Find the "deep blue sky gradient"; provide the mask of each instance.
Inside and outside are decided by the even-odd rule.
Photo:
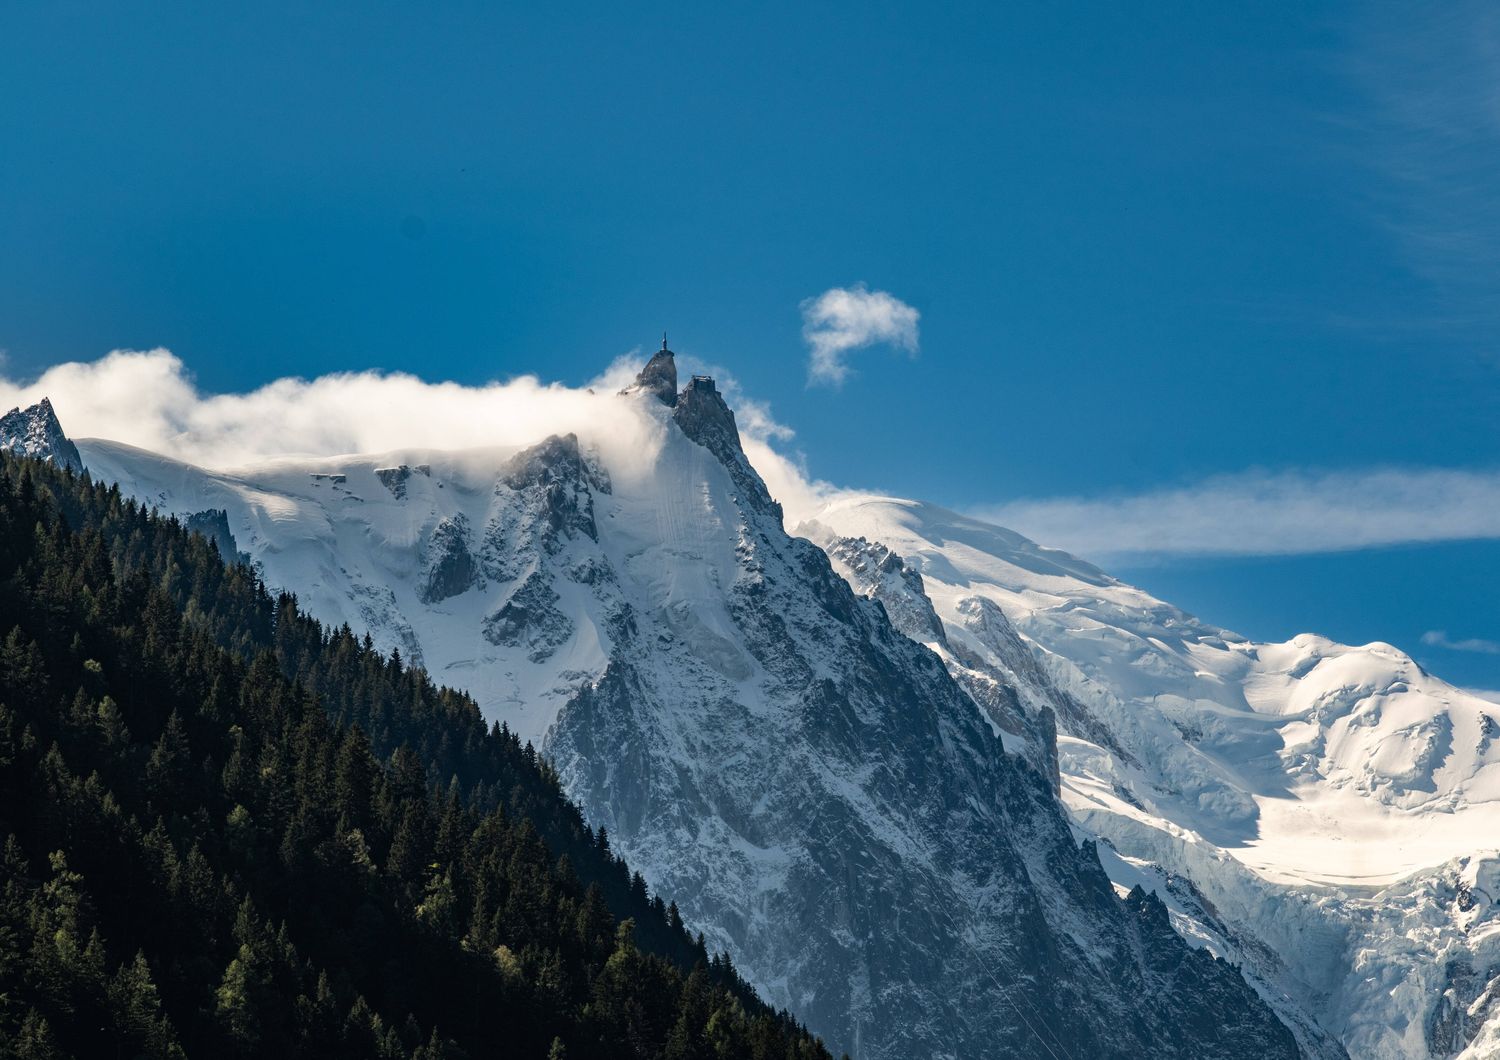
[[[0,15],[0,341],[15,376],[122,347],[170,346],[209,390],[245,389],[280,375],[378,367],[473,383],[527,372],[578,383],[669,326],[675,349],[727,367],[792,428],[816,476],[966,507],[1024,497],[1142,490],[1245,469],[1500,466],[1493,321],[1455,299],[1400,232],[1407,190],[1390,179],[1390,146],[1368,70],[1370,38],[1400,37],[1401,25],[1360,5],[895,5],[401,5],[62,5],[7,5]],[[1248,634],[1278,638],[1309,628],[1350,641],[1392,639],[1453,680],[1500,689],[1500,657],[1423,650],[1423,629],[1499,639],[1500,547],[1483,543],[1279,560],[1187,561],[1123,572],[1158,593]],[[798,302],[830,287],[864,281],[922,311],[921,356],[876,349],[855,355],[856,376],[840,391],[807,387]]]

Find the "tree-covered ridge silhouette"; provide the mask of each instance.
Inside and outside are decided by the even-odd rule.
[[[762,1004],[723,955],[709,955],[680,919],[586,824],[546,761],[502,726],[486,726],[475,703],[343,628],[325,629],[285,595],[273,599],[248,566],[225,563],[215,544],[83,475],[0,453],[0,1056],[190,1056],[823,1058],[828,1052],[791,1018]]]

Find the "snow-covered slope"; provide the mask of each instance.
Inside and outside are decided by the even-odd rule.
[[[540,744],[562,705],[585,679],[602,674],[610,649],[608,609],[587,583],[594,545],[589,482],[608,481],[607,472],[580,452],[575,438],[552,439],[525,456],[502,449],[442,453],[424,452],[285,461],[222,472],[208,471],[118,443],[84,438],[79,444],[91,474],[160,509],[183,517],[206,510],[225,510],[236,547],[249,556],[273,586],[296,592],[303,607],[326,623],[369,632],[381,649],[397,651],[444,682],[465,689],[524,738]],[[545,559],[560,569],[533,577]]]
[[[670,354],[659,355],[621,400],[651,425],[649,452],[624,452],[604,439],[553,437],[521,452],[405,453],[285,462],[213,472],[105,441],[80,444],[90,471],[177,515],[222,509],[236,547],[325,621],[351,623],[448,682],[473,690],[488,714],[544,745],[571,792],[624,853],[766,992],[857,1057],[1293,1056],[1294,1041],[1232,968],[1181,942],[1162,904],[1140,890],[1119,897],[1088,843],[1079,845],[1047,775],[1004,751],[986,717],[932,653],[896,631],[883,608],[854,594],[818,547],[784,533],[781,512],[742,453],[733,418],[710,379],[695,378],[679,395]]]
[[[1283,644],[1258,644],[1198,620],[1064,553],[1038,546],[1019,535],[936,507],[904,500],[860,498],[836,502],[798,530],[825,544],[855,588],[879,599],[891,594],[839,557],[886,547],[917,575],[941,625],[944,643],[933,643],[955,675],[989,671],[1030,692],[1021,705],[1050,704],[1056,713],[1062,796],[1079,824],[1108,843],[1118,856],[1104,859],[1117,880],[1155,883],[1185,933],[1242,962],[1312,1052],[1329,1047],[1319,1030],[1339,1039],[1353,1057],[1446,1057],[1475,1042],[1468,1055],[1495,1055],[1500,965],[1494,847],[1500,846],[1500,708],[1439,681],[1390,644],[1346,647],[1306,634]],[[1027,645],[1023,654],[1006,635],[1006,625]],[[1019,727],[992,711],[999,725]]]

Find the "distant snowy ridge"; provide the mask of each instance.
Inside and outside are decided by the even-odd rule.
[[[1182,943],[1161,903],[1141,890],[1118,896],[1088,843],[1079,845],[1047,773],[1045,729],[1021,735],[1008,755],[989,720],[933,653],[895,630],[882,605],[858,597],[815,545],[785,534],[781,511],[741,449],[735,419],[711,379],[695,378],[679,390],[670,353],[663,351],[617,401],[643,423],[650,450],[629,455],[587,436],[553,436],[521,449],[341,456],[211,472],[106,440],[81,444],[91,472],[176,515],[223,510],[237,548],[323,620],[360,628],[444,681],[473,691],[487,713],[543,746],[591,820],[609,829],[611,840],[777,1003],[786,1005],[836,1044],[862,1058],[1036,1056],[1292,1057],[1296,1043],[1232,967]]]
[[[1024,690],[1020,705],[1050,704],[1055,711],[1063,798],[1079,825],[1114,849],[1104,862],[1118,881],[1150,885],[1168,902],[1183,933],[1242,963],[1312,1053],[1338,1039],[1353,1057],[1404,1058],[1493,1055],[1500,1036],[1500,893],[1494,878],[1500,841],[1500,707],[1439,681],[1390,644],[1348,647],[1306,634],[1283,644],[1259,644],[1209,625],[1079,560],[1003,529],[932,506],[896,498],[836,501],[798,530],[825,544],[852,585],[879,600],[891,594],[839,560],[852,546],[888,550],[918,577],[946,638],[945,661],[957,677],[987,667]],[[1041,671],[1029,670],[1008,636],[975,635],[974,616],[991,608],[1003,615]],[[1026,726],[995,714],[997,727]]]

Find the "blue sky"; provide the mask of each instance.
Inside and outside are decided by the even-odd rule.
[[[821,5],[576,5],[496,14],[494,6],[124,7],[10,4],[0,16],[0,333],[13,379],[117,348],[171,347],[208,391],[240,391],[278,377],[374,367],[472,383],[529,372],[578,384],[670,327],[675,349],[729,370],[788,427],[817,478],[1013,515],[1018,529],[1081,550],[1161,595],[1250,635],[1280,638],[1307,628],[1348,641],[1391,640],[1457,683],[1500,689],[1500,567],[1500,524],[1483,502],[1499,495],[1500,206],[1491,201],[1500,149],[1496,18],[1479,5],[1413,15],[1366,5],[1041,6]],[[849,353],[843,385],[810,384],[803,302],[860,283],[919,312],[915,329]],[[1391,468],[1405,476],[1390,534],[1351,550],[1336,511]],[[1113,555],[1099,529],[1130,519],[1130,541],[1173,540],[1153,498],[1201,495],[1186,542]],[[1294,509],[1265,480],[1311,482]],[[1451,472],[1475,476],[1475,491],[1454,495]]]

